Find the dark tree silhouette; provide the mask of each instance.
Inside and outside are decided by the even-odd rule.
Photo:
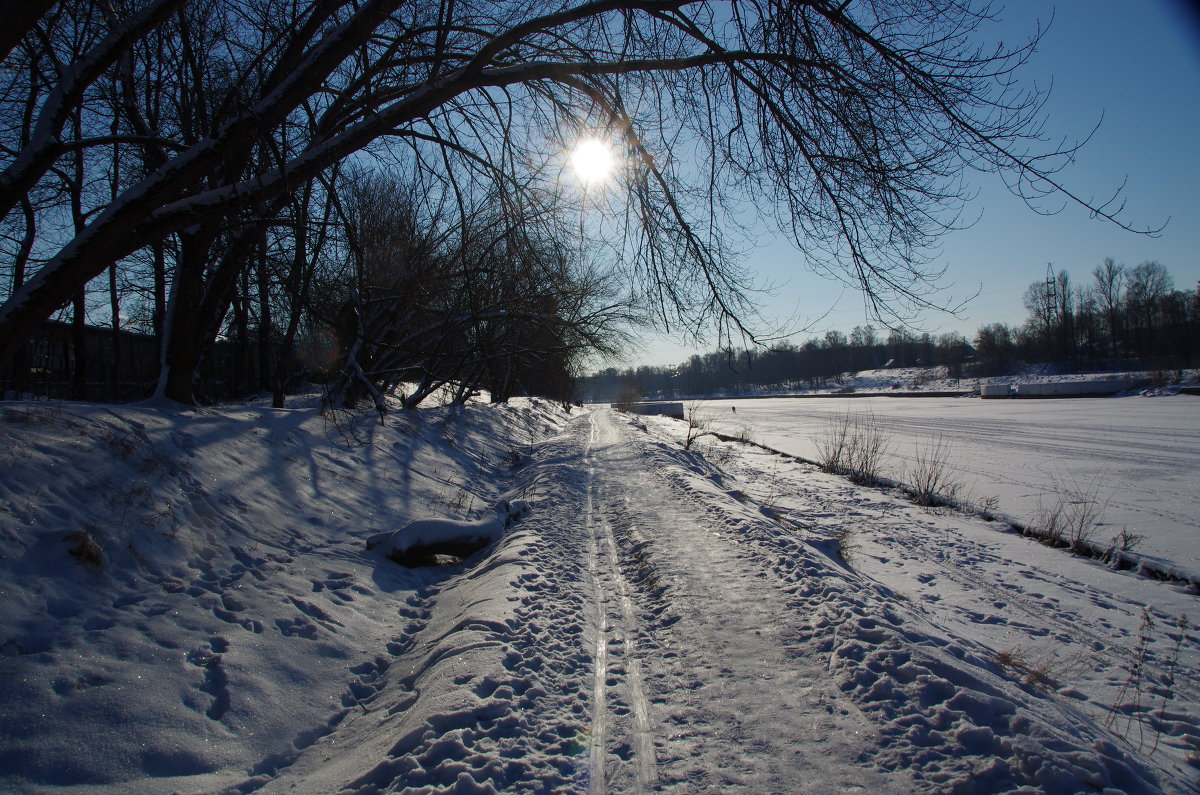
[[[956,223],[970,169],[1001,171],[1014,191],[1032,201],[1056,194],[1118,224],[1118,204],[1093,205],[1069,192],[1054,176],[1076,147],[1044,140],[1040,94],[1018,90],[1014,79],[1039,38],[1013,50],[987,48],[983,38],[991,9],[963,0],[756,0],[716,3],[675,0],[412,0],[263,0],[133,0],[117,14],[106,4],[37,4],[37,21],[22,20],[0,78],[0,216],[16,254],[30,229],[38,256],[0,307],[0,360],[14,355],[30,326],[50,316],[107,269],[159,246],[166,255],[171,295],[162,325],[165,353],[161,394],[188,402],[198,359],[219,330],[263,227],[286,222],[291,197],[356,152],[417,172],[465,209],[489,194],[525,207],[586,201],[579,224],[663,327],[697,337],[713,332],[721,343],[755,336],[753,281],[734,256],[747,239],[736,223],[751,211],[770,216],[803,252],[809,266],[857,284],[876,317],[895,320],[936,302],[925,248]],[[137,151],[119,167],[96,164],[96,185],[77,232],[51,222],[64,212],[47,187],[75,153],[99,148]],[[614,185],[582,194],[563,182],[562,153],[585,134],[611,138],[618,143],[621,168]]]

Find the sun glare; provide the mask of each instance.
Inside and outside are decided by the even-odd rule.
[[[570,156],[571,164],[580,180],[585,187],[604,182],[613,173],[615,162],[614,156],[610,147],[604,142],[594,139],[588,139],[578,142]]]

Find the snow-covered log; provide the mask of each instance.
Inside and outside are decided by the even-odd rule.
[[[529,509],[527,502],[501,500],[480,518],[475,520],[457,520],[437,517],[413,520],[398,530],[381,532],[369,537],[366,542],[367,548],[388,557],[401,556],[413,549],[438,545],[487,543],[497,538],[504,529],[522,517]]]

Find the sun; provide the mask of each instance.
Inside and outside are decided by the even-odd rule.
[[[585,139],[578,142],[570,154],[571,164],[582,184],[586,187],[605,182],[613,173],[615,166],[615,159],[612,149],[608,144],[596,139]]]

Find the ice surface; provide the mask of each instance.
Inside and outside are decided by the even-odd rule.
[[[816,461],[820,436],[830,420],[847,413],[870,413],[889,433],[892,453],[885,461],[882,474],[901,481],[918,452],[940,437],[950,445],[949,468],[972,500],[997,497],[1000,512],[1031,523],[1041,508],[1054,506],[1060,496],[1092,493],[1103,508],[1103,521],[1094,540],[1105,546],[1122,528],[1145,537],[1135,550],[1152,557],[1165,567],[1179,567],[1200,580],[1200,397],[1178,395],[1167,397],[1134,397],[1055,400],[982,400],[975,398],[858,398],[729,400],[704,402],[707,412],[727,430],[748,428],[755,441]]]

